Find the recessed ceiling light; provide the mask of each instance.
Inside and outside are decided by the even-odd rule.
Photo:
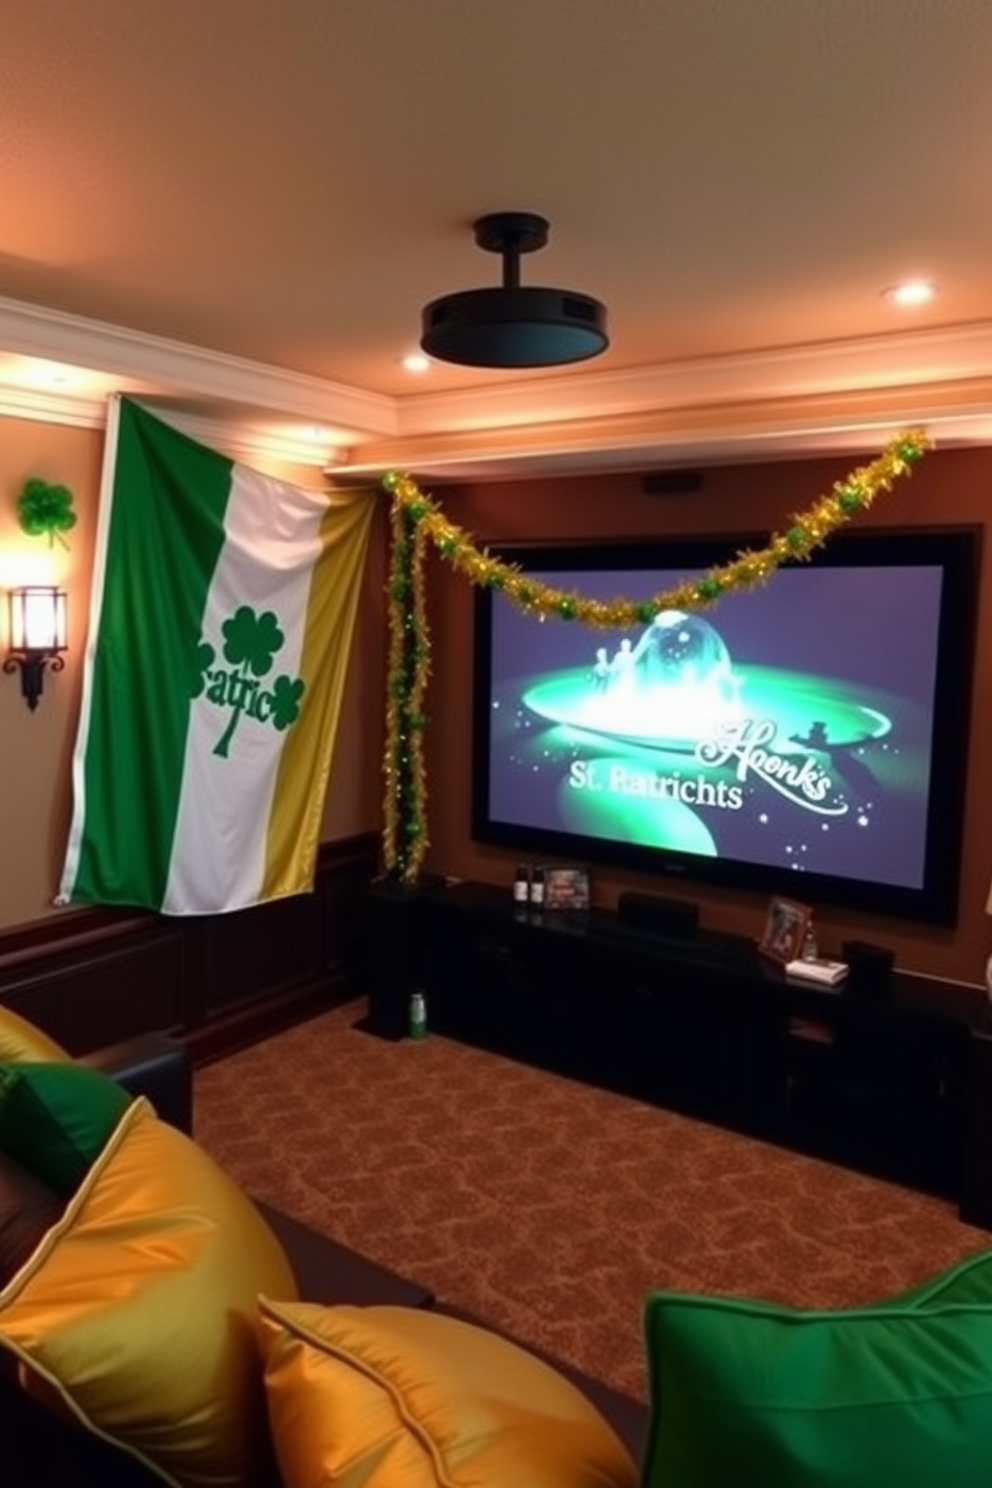
[[[933,282],[924,280],[910,280],[889,287],[883,291],[884,296],[900,306],[914,306],[926,303],[932,299],[937,294],[937,287]]]
[[[41,387],[60,388],[67,388],[75,381],[73,369],[60,363],[32,359],[29,363],[31,370],[32,380]]]
[[[430,366],[430,358],[421,352],[416,352],[407,355],[402,358],[402,365],[407,371],[418,374],[426,372]]]

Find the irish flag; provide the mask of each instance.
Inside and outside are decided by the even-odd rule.
[[[59,900],[141,906],[171,914],[200,914],[231,910],[312,889],[320,827],[374,506],[370,493],[342,497],[306,490],[252,471],[195,442],[126,398],[113,398],[109,413],[81,716],[73,760],[74,807]]]

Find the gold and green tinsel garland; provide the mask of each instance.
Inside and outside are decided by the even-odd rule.
[[[764,548],[740,550],[727,562],[651,596],[600,601],[548,586],[479,548],[470,535],[449,521],[431,497],[424,494],[409,476],[389,471],[382,484],[391,497],[392,549],[389,578],[389,671],[386,727],[384,860],[387,873],[408,886],[417,880],[428,845],[426,785],[423,752],[426,692],[430,669],[430,643],[424,600],[423,558],[428,540],[443,558],[472,582],[498,591],[523,612],[544,619],[560,619],[608,629],[649,624],[661,610],[697,611],[711,607],[728,594],[744,592],[768,581],[782,563],[805,560],[839,528],[866,509],[922,456],[933,442],[921,430],[907,430],[892,440],[873,462],[854,471],[773,535]]]
[[[426,725],[425,698],[430,672],[430,643],[424,595],[424,552],[428,535],[403,503],[394,500],[391,511],[392,546],[388,582],[389,622],[387,734],[385,762],[384,833],[384,860],[387,874],[407,884],[416,880],[428,845],[426,822],[426,788],[422,741]]]

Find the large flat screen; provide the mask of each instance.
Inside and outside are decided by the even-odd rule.
[[[939,923],[954,923],[957,907],[979,534],[974,528],[840,534],[808,561],[782,566],[759,588],[729,594],[707,611],[660,610],[646,623],[611,630],[522,612],[494,587],[476,591],[472,835],[478,840],[573,863],[606,863],[672,879],[707,881]],[[649,599],[763,541],[746,537],[559,546],[537,544],[490,549],[543,584],[604,601]]]

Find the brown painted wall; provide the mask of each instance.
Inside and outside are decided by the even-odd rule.
[[[69,594],[70,647],[64,672],[48,678],[37,710],[31,714],[21,698],[18,678],[0,675],[0,931],[57,913],[52,901],[58,886],[71,807],[71,759],[79,707],[104,436],[102,430],[79,429],[26,420],[0,419],[0,654],[6,655],[8,622],[5,591],[11,585],[28,581],[27,564],[34,581],[59,583]],[[322,841],[335,841],[378,830],[380,815],[379,761],[381,754],[384,609],[383,511],[373,540],[372,559],[367,570],[333,771],[324,812]],[[70,486],[78,523],[68,536],[69,550],[22,533],[17,522],[16,500],[30,475]],[[316,470],[258,461],[268,473],[313,489],[321,483]]]
[[[69,814],[71,753],[78,709],[103,437],[102,431],[0,419],[0,590],[25,558],[51,566],[51,575],[70,590],[71,649],[64,674],[50,679],[36,714],[27,712],[15,678],[0,676],[0,930],[52,915]],[[692,496],[646,497],[638,474],[490,484],[433,490],[447,514],[482,541],[772,530],[849,472],[854,461],[823,460],[707,469],[702,490]],[[980,602],[959,925],[952,931],[860,917],[824,908],[817,915],[826,949],[853,935],[893,946],[902,967],[969,983],[979,983],[992,941],[992,925],[984,911],[992,870],[992,772],[987,764],[992,740],[992,612],[989,601],[992,542],[987,539]],[[430,867],[444,873],[510,883],[512,856],[472,844],[469,837],[469,759],[471,668],[471,592],[463,580],[432,559],[429,580],[433,643],[433,677],[429,699],[428,763]],[[385,522],[380,520],[366,582],[338,749],[324,818],[323,841],[334,841],[379,828],[381,801],[380,757],[383,701]],[[992,483],[992,449],[936,451],[859,520],[862,525],[893,526],[988,521]],[[33,474],[71,486],[79,518],[67,552],[19,532],[15,502],[25,479]],[[701,904],[706,925],[758,934],[764,919],[765,897],[743,892],[679,889]],[[671,892],[646,876],[595,871],[596,902],[611,904],[622,887]],[[312,485],[314,472],[269,466],[271,473]],[[6,647],[6,611],[0,608],[0,651]]]
[[[688,496],[644,496],[639,474],[477,485],[433,492],[449,518],[481,541],[770,531],[780,527],[855,467],[878,454],[877,448],[858,461],[847,458],[706,469],[702,491]],[[823,948],[834,951],[846,937],[869,939],[894,948],[900,968],[974,984],[981,982],[992,939],[992,923],[985,914],[992,864],[992,542],[986,534],[979,611],[959,925],[952,930],[878,919],[815,905]],[[513,855],[471,843],[469,836],[469,762],[472,612],[469,586],[437,560],[432,561],[429,590],[433,645],[427,752],[431,842],[427,866],[449,875],[511,884]],[[906,527],[947,523],[986,523],[992,510],[992,449],[932,451],[910,477],[901,478],[858,522],[861,526]],[[682,881],[675,892],[700,904],[704,925],[758,936],[763,926],[767,895],[699,888]],[[648,877],[595,868],[593,875],[594,898],[611,905],[622,888],[672,894],[671,885]]]

